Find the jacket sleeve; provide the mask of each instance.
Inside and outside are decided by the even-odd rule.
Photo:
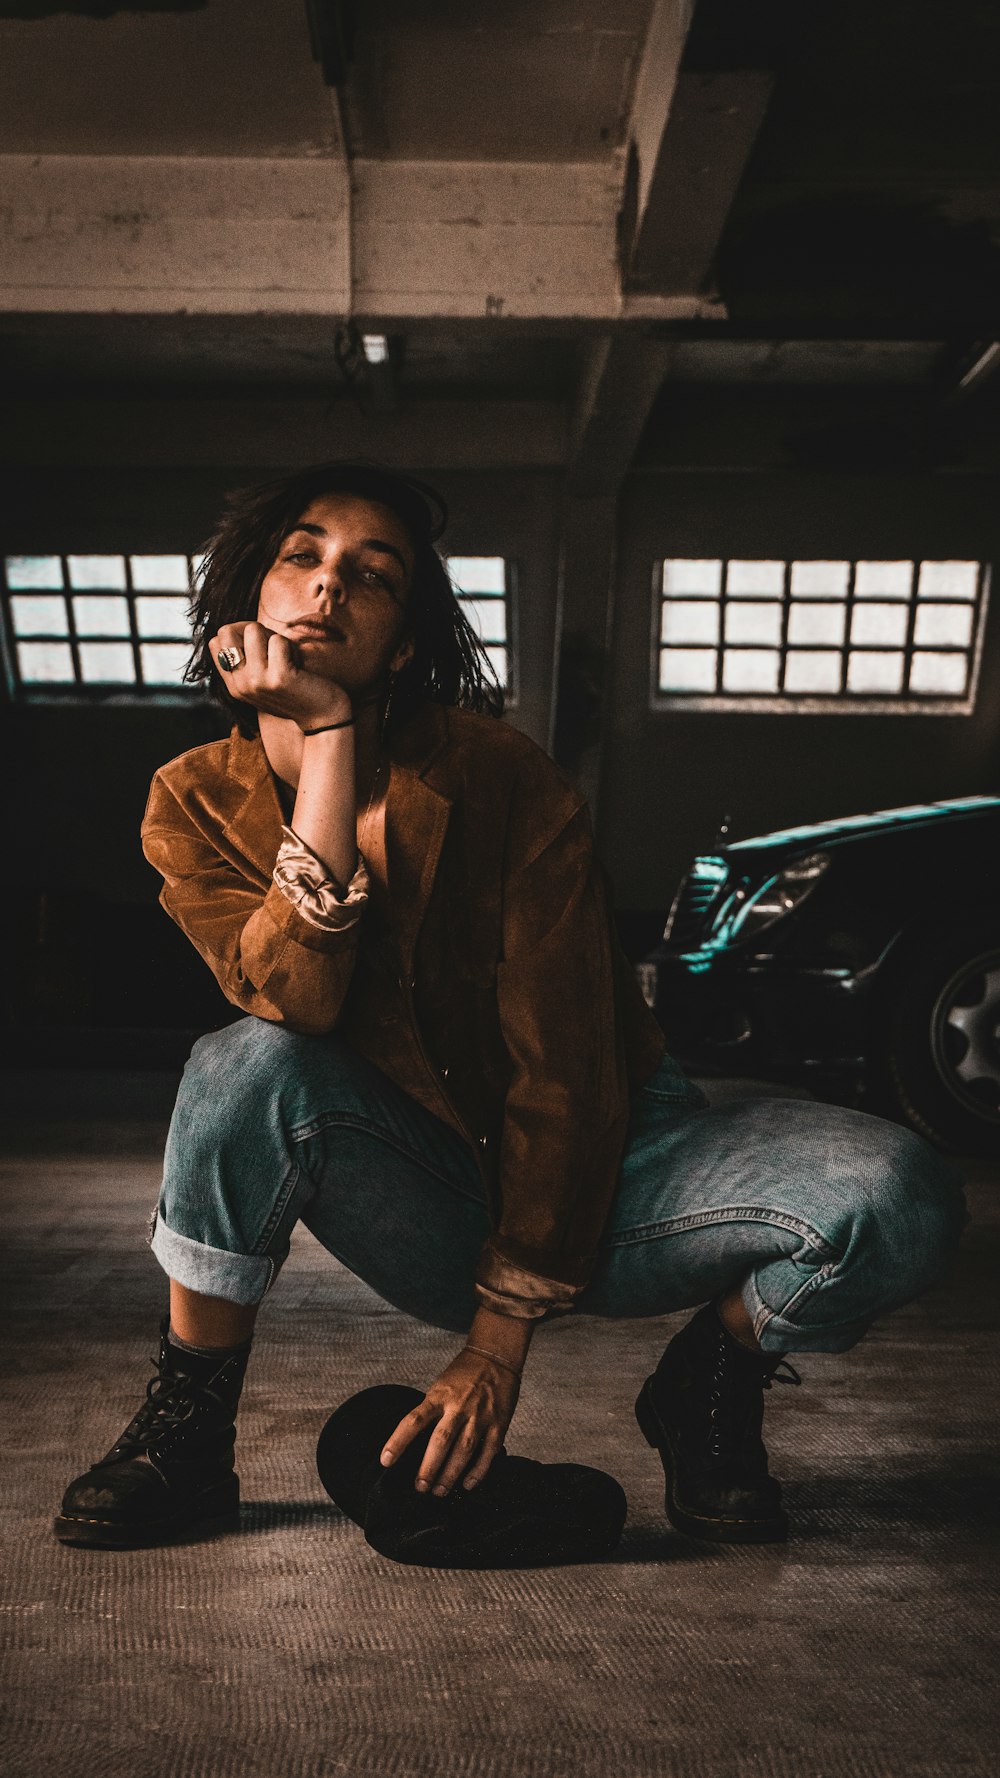
[[[333,930],[309,920],[275,880],[268,887],[257,886],[221,854],[158,776],[153,783],[141,834],[145,857],[164,879],[159,901],[210,967],[226,997],[242,1011],[311,1036],[334,1028],[353,973],[358,941],[359,919]]]
[[[500,1022],[511,1066],[500,1149],[500,1216],[481,1254],[475,1282],[480,1301],[499,1312],[527,1319],[567,1309],[589,1278],[615,1189],[628,1120],[629,1091],[617,1004],[610,903],[603,872],[595,857],[588,808],[578,803],[558,831],[514,869],[505,884],[504,943],[497,985]]]

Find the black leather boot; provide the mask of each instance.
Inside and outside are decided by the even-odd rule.
[[[140,1547],[163,1543],[183,1531],[234,1528],[239,1520],[239,1481],[234,1469],[235,1418],[251,1343],[219,1353],[189,1352],[168,1342],[166,1318],[161,1324],[156,1374],[147,1385],[146,1401],[106,1456],[68,1487],[52,1529],[62,1542],[107,1547]]]
[[[770,1475],[762,1436],[763,1392],[774,1381],[800,1383],[799,1375],[779,1356],[764,1356],[744,1346],[725,1330],[713,1305],[707,1305],[673,1338],[639,1394],[634,1412],[648,1443],[659,1451],[666,1477],[665,1511],[674,1527],[697,1538],[730,1542],[782,1541],[789,1531],[778,1482]]]

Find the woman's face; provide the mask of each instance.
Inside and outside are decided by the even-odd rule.
[[[332,679],[353,695],[377,685],[388,668],[397,669],[413,653],[412,641],[400,642],[414,562],[413,546],[403,522],[386,506],[349,493],[330,493],[317,497],[300,515],[296,526],[286,535],[260,589],[257,618],[260,623],[295,642],[305,669]]]

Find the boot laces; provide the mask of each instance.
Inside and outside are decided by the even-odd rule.
[[[765,1389],[769,1388],[773,1382],[798,1386],[802,1384],[803,1379],[787,1359],[783,1357],[776,1368],[764,1376],[763,1385]]]
[[[709,1397],[708,1455],[716,1462],[722,1457],[727,1446],[737,1447],[745,1434],[746,1426],[740,1424],[742,1417],[737,1410],[741,1392],[729,1357],[725,1335],[721,1334],[718,1344]],[[773,1369],[761,1366],[760,1382],[763,1389],[769,1389],[773,1382],[798,1386],[803,1382],[800,1375],[786,1358],[782,1357]],[[724,1401],[729,1413],[724,1413]]]
[[[160,1360],[150,1358],[157,1372],[146,1385],[146,1400],[137,1413],[125,1436],[130,1442],[145,1444],[191,1419],[199,1404],[199,1396],[208,1398],[221,1407],[225,1406],[223,1399],[210,1385],[196,1385],[187,1375],[173,1376],[166,1374]]]

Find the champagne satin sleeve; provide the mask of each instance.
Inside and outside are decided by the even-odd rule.
[[[369,894],[369,880],[364,860],[359,851],[357,868],[345,890],[331,878],[321,860],[288,826],[282,826],[282,843],[274,866],[273,880],[282,893],[293,904],[304,919],[321,930],[336,931],[352,926],[359,920]]]

